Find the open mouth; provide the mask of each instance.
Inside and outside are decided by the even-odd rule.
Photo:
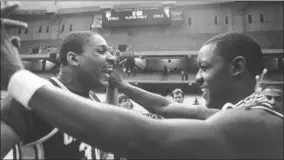
[[[208,89],[202,88],[201,87],[202,95],[204,98],[205,100],[207,97],[208,93]]]
[[[109,75],[113,70],[114,69],[113,65],[109,65],[105,67],[102,69],[102,72],[104,76],[103,75],[104,78],[102,79],[106,81],[109,76]]]

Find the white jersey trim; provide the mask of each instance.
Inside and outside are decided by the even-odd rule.
[[[56,128],[54,129],[49,133],[45,136],[41,138],[40,139],[30,143],[23,145],[26,146],[30,146],[40,144],[46,141],[58,132],[58,129]]]

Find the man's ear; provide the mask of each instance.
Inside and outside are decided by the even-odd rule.
[[[246,62],[244,57],[240,56],[236,57],[232,60],[232,67],[231,71],[232,75],[236,75],[235,76],[239,75],[244,72],[246,66]]]
[[[67,58],[68,64],[72,65],[73,66],[79,66],[80,62],[79,64],[79,59],[80,59],[79,55],[73,52],[68,52],[67,54]]]

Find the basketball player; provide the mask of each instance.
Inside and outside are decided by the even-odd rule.
[[[74,93],[83,97],[90,98],[96,101],[100,101],[95,94],[89,95],[89,91],[92,89],[103,89],[107,84],[106,78],[107,72],[113,68],[114,57],[108,52],[105,40],[99,35],[92,32],[84,32],[79,31],[77,32],[72,32],[62,41],[60,52],[60,60],[62,64],[58,77],[53,77],[49,79],[54,85],[61,88]],[[11,153],[15,152],[13,156],[25,159],[61,158],[63,159],[70,158],[74,159],[91,158],[103,159],[109,155],[91,147],[84,143],[79,141],[65,133],[59,131],[42,120],[42,118],[32,113],[27,112],[20,115],[14,115],[16,119],[19,116],[25,116],[30,117],[30,122],[31,126],[26,130],[22,130],[18,133],[18,137],[17,141],[23,141],[25,146],[21,145],[17,145]],[[6,116],[13,117],[13,113],[5,114],[5,111],[8,106],[14,107],[20,104],[11,97],[6,97],[1,104],[1,109],[4,120]],[[114,87],[108,86],[107,91],[107,98],[106,102],[116,104],[114,103],[117,98],[117,91]],[[20,48],[20,41],[18,37],[12,37],[11,42],[16,48]]]
[[[262,92],[263,92],[263,93],[269,101],[269,102],[275,109],[283,114],[283,92],[280,87],[274,86],[269,86],[265,88],[264,88]]]
[[[197,75],[198,82],[202,84],[204,97],[208,106],[221,109],[226,102],[237,103],[237,106],[232,105],[213,115],[204,121],[184,119],[165,119],[159,120],[151,119],[133,112],[106,104],[91,101],[69,92],[57,88],[45,80],[23,69],[19,55],[12,50],[4,50],[1,46],[1,66],[8,74],[1,78],[6,84],[11,95],[21,103],[27,111],[31,110],[36,113],[47,122],[59,128],[63,131],[93,146],[131,158],[218,158],[227,159],[232,158],[236,159],[243,158],[270,158],[283,159],[283,115],[273,110],[264,96],[254,91],[255,81],[255,75],[260,73],[262,69],[262,55],[260,47],[251,37],[243,34],[229,33],[214,37],[202,46],[198,54],[199,71]],[[11,122],[16,121],[12,129],[4,131],[15,132],[20,119],[5,119]],[[225,87],[217,86],[221,83],[231,88],[227,91]],[[13,139],[13,136],[2,138],[1,134],[1,140]],[[259,64],[250,62],[254,59],[260,60]],[[11,44],[1,42],[8,49]],[[234,85],[243,89],[234,91]],[[6,29],[1,25],[1,30],[4,34]],[[12,59],[16,59],[15,63],[9,63]],[[1,33],[1,40],[6,38]],[[229,94],[224,97],[221,93]],[[228,100],[220,99],[222,96]],[[226,84],[222,83],[226,79]],[[238,103],[242,99],[246,100]]]

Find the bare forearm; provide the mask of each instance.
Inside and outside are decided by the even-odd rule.
[[[142,106],[147,110],[151,112],[156,113],[166,118],[182,118],[195,119],[204,120],[210,117],[214,114],[218,112],[218,110],[210,109],[209,109],[205,107],[197,107],[189,105],[174,103],[162,96],[155,94],[149,92],[139,88],[131,85],[127,83],[121,83],[119,86],[119,90],[125,94],[129,97],[134,101]]]
[[[105,104],[94,102],[63,91],[59,89],[51,87],[41,87],[34,95],[30,101],[29,106],[45,120],[52,125],[73,136],[97,148],[100,148],[107,151],[121,155],[126,155],[131,156],[129,152],[125,152],[131,149],[133,150],[132,146],[138,143],[136,140],[147,141],[152,137],[146,137],[145,132],[152,132],[149,126],[151,126],[148,118],[130,111],[120,109],[116,107]]]
[[[114,87],[107,87],[106,94],[106,103],[116,105],[118,105],[118,89]]]
[[[131,99],[142,106],[147,110],[151,112],[160,114],[158,110],[171,104],[172,102],[166,98],[157,94],[152,93],[139,88],[131,85],[132,84],[126,83],[122,83],[119,88],[120,91],[127,95]]]

